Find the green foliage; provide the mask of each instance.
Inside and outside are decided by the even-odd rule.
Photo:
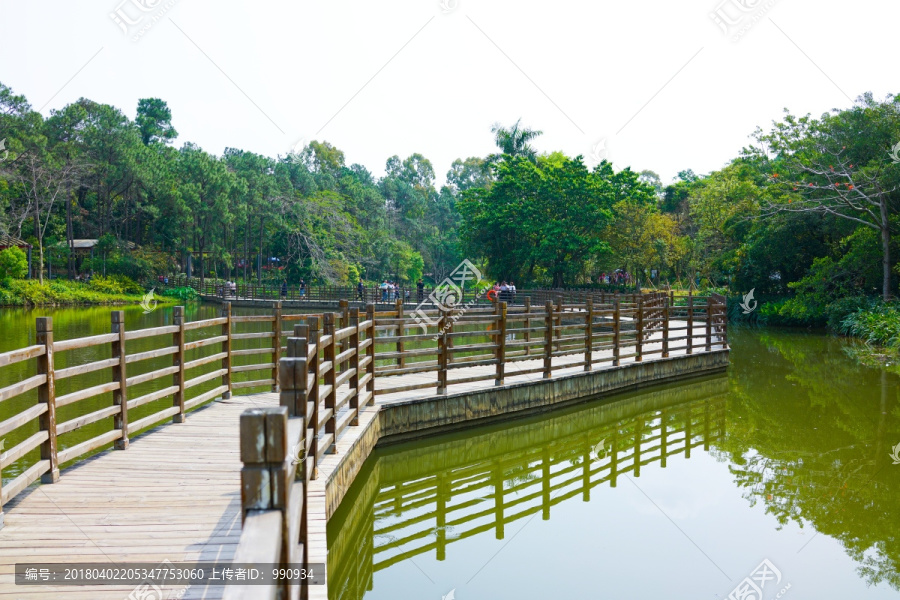
[[[28,273],[27,255],[19,247],[11,247],[0,251],[0,279],[4,279],[8,278],[19,279],[26,277]]]
[[[182,287],[177,287],[165,289],[161,293],[162,296],[176,299],[182,301],[193,301],[199,299],[199,294],[194,288],[181,286]]]
[[[137,303],[142,299],[143,290],[137,286],[138,293],[124,293],[124,283],[106,280],[99,286],[78,282],[59,280],[46,281],[42,284],[36,280],[6,279],[0,281],[0,306],[43,306],[64,305]]]
[[[88,285],[92,289],[105,294],[118,295],[141,295],[145,293],[144,288],[126,276],[118,275],[111,275],[106,277],[100,276],[96,276],[92,277]]]
[[[786,298],[766,303],[759,307],[759,321],[764,324],[782,326],[824,326],[826,322],[826,315],[823,307],[809,304],[798,298]]]
[[[591,262],[610,250],[602,232],[612,217],[612,208],[618,202],[628,200],[639,203],[653,203],[653,189],[638,181],[638,175],[627,169],[617,173],[605,162],[590,172],[580,158],[571,159],[561,155],[552,155],[533,162],[527,157],[505,157],[497,166],[497,181],[489,188],[473,188],[463,193],[458,208],[463,218],[461,233],[469,256],[487,258],[488,275],[499,280],[512,280],[522,285],[526,282],[540,282],[558,287],[573,283]]]
[[[860,308],[843,319],[841,329],[843,333],[861,338],[868,343],[889,347],[896,350],[900,348],[900,306],[895,302],[888,303],[873,303],[868,307]]]

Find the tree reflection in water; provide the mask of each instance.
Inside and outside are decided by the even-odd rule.
[[[735,482],[751,506],[762,503],[777,529],[793,521],[816,532],[838,540],[858,565],[859,575],[871,584],[885,582],[900,590],[900,522],[896,517],[900,487],[900,468],[890,459],[891,447],[900,442],[897,377],[882,370],[864,367],[846,357],[844,341],[823,336],[744,331],[733,336],[733,363],[727,377],[718,377],[618,396],[611,402],[587,404],[551,414],[379,450],[369,459],[329,526],[329,593],[333,599],[359,599],[372,587],[374,572],[430,552],[443,561],[453,542],[493,530],[496,539],[504,539],[508,523],[539,514],[549,520],[552,507],[578,495],[587,502],[594,487],[611,494],[622,476],[640,477],[641,468],[654,462],[665,468],[668,458],[702,450],[728,465]]]

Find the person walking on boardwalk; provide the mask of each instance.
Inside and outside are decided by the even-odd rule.
[[[365,300],[364,299],[364,285],[361,279],[358,283],[357,288],[357,299],[361,301]]]
[[[424,300],[424,281],[421,279],[419,279],[416,285],[417,287],[417,302],[421,304]]]
[[[287,296],[288,287],[286,279],[284,279],[281,288],[281,297],[286,300]]]

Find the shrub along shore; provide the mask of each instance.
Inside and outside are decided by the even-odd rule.
[[[64,280],[46,280],[43,284],[36,280],[29,280],[8,278],[0,280],[0,306],[11,307],[90,305],[136,304],[141,302],[146,292],[142,286],[127,278],[115,276],[107,277],[96,276],[87,282],[80,282]],[[157,301],[166,302],[170,299],[160,297]]]

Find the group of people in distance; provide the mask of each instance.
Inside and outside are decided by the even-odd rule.
[[[619,269],[611,273],[602,273],[598,279],[598,283],[619,285],[624,284],[630,284],[632,279],[631,275],[626,271]]]
[[[494,293],[493,295],[497,301],[513,303],[516,295],[516,285],[512,282],[503,281],[499,283],[495,283],[492,289]]]
[[[382,284],[378,287],[381,291],[381,302],[392,302],[401,297],[401,290],[399,285],[395,281],[384,280]],[[408,289],[403,292],[404,296],[404,301],[406,302],[410,301],[410,292]]]

